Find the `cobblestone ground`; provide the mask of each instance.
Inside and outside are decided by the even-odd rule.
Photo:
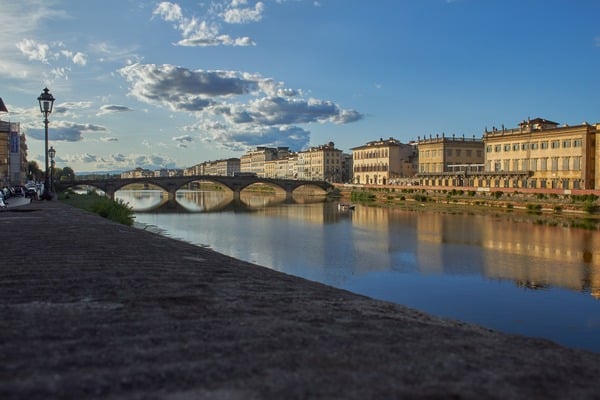
[[[37,202],[0,211],[2,262],[0,273],[0,399],[344,399],[459,398],[463,399],[600,398],[600,354],[568,349],[544,340],[503,334],[459,322],[440,319],[396,305],[364,297],[253,265],[195,246],[117,224],[57,202]]]

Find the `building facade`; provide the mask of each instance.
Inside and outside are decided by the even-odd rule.
[[[342,183],[342,163],[343,159],[341,150],[335,148],[333,141],[326,144],[309,148],[308,150],[299,152],[298,155],[297,167],[298,171],[297,178],[303,180],[320,180],[337,183]]]
[[[353,153],[352,161],[353,167],[353,177],[352,182],[356,184],[382,185],[386,185],[399,183],[403,180],[414,176],[417,170],[418,161],[418,153],[414,144],[404,144],[393,138],[387,139],[380,139],[352,149]]]
[[[464,181],[470,179],[471,173],[484,170],[485,161],[484,148],[484,142],[480,139],[474,137],[470,139],[463,136],[458,138],[454,136],[450,137],[436,135],[436,137],[422,138],[418,138],[418,177],[421,185],[442,186],[461,186],[470,184]]]
[[[600,151],[596,146],[599,125],[583,124],[573,126],[563,125],[540,118],[522,121],[517,129],[493,129],[490,133],[486,130],[483,136],[485,144],[485,167],[490,187],[573,189],[600,189],[600,181],[596,175]]]
[[[5,187],[24,184],[27,180],[28,165],[27,152],[26,136],[21,132],[19,123],[0,121],[0,183]]]
[[[258,177],[266,177],[265,168],[265,162],[278,159],[287,158],[290,152],[288,147],[283,147],[273,148],[260,146],[256,148],[256,149],[248,152],[240,157],[240,172],[252,173],[256,173]]]

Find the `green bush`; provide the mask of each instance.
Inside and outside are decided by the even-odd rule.
[[[120,200],[114,201],[107,197],[101,196],[95,193],[90,193],[82,195],[71,192],[67,192],[59,196],[59,200],[74,207],[80,208],[97,214],[103,217],[122,224],[130,226],[133,225],[134,219],[134,213],[131,207],[126,203]]]
[[[583,206],[583,210],[589,214],[590,214],[594,213],[597,209],[597,206],[594,201],[586,200]]]
[[[425,202],[429,201],[429,199],[427,195],[419,194],[415,194],[413,197],[414,200],[420,202]]]
[[[363,192],[353,191],[351,193],[351,199],[352,201],[363,202],[367,202],[374,201],[376,198],[375,194],[362,191]]]

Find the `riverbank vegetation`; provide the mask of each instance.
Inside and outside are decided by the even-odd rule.
[[[131,207],[127,204],[120,200],[114,200],[90,191],[85,194],[79,194],[68,190],[67,192],[59,193],[58,200],[69,205],[95,213],[110,220],[129,226],[133,225],[134,219],[134,213]]]
[[[582,195],[529,193],[492,191],[457,190],[409,188],[372,188],[338,187],[341,197],[360,204],[378,207],[393,207],[416,211],[432,211],[456,214],[491,214],[497,216],[504,216],[511,220],[556,226],[571,227],[600,230],[600,207],[598,203],[599,197],[593,194]]]

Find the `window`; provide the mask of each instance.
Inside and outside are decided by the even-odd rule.
[[[447,156],[452,156],[452,149],[447,149],[446,152]]]
[[[499,160],[494,162],[494,171],[497,172],[501,171],[501,160],[500,162]]]
[[[558,169],[558,157],[552,157],[551,160],[551,170],[553,171],[557,171]]]
[[[537,150],[539,146],[538,142],[532,142],[530,145],[531,150]]]
[[[573,160],[573,170],[581,170],[581,157],[574,157]]]
[[[537,163],[538,159],[537,158],[533,158],[531,159],[530,160],[530,170],[532,171],[536,171],[537,169]]]
[[[521,146],[521,150],[528,150],[529,148],[529,143],[522,143]]]
[[[578,148],[582,147],[582,139],[575,139],[573,145],[573,147],[580,147]]]
[[[556,149],[560,148],[560,141],[558,140],[553,140],[551,143],[551,147],[552,149]]]
[[[512,162],[512,170],[514,171],[518,171],[519,160],[517,159],[513,159]]]
[[[569,171],[570,159],[570,157],[563,157],[562,168],[563,171]]]
[[[471,157],[472,155],[472,150],[466,150],[466,155],[467,157]]]
[[[494,152],[500,152],[501,150],[501,145],[495,145],[494,150]]]
[[[509,145],[511,144],[505,144],[504,147],[504,151],[506,152],[510,151],[511,146]]]
[[[563,148],[570,148],[571,146],[571,141],[570,139],[566,139],[564,140],[563,141]]]
[[[482,155],[482,151],[481,150],[477,150],[477,157],[481,157]]]
[[[547,158],[541,158],[540,161],[540,171],[547,171]]]
[[[527,171],[528,169],[528,164],[529,164],[527,159],[522,159],[521,162],[521,167],[522,171]]]
[[[461,149],[456,149],[455,152],[457,157],[460,157],[461,155]]]
[[[548,142],[546,141],[544,141],[540,143],[541,150],[542,149],[548,149]]]
[[[504,171],[510,171],[510,160],[504,160]]]

